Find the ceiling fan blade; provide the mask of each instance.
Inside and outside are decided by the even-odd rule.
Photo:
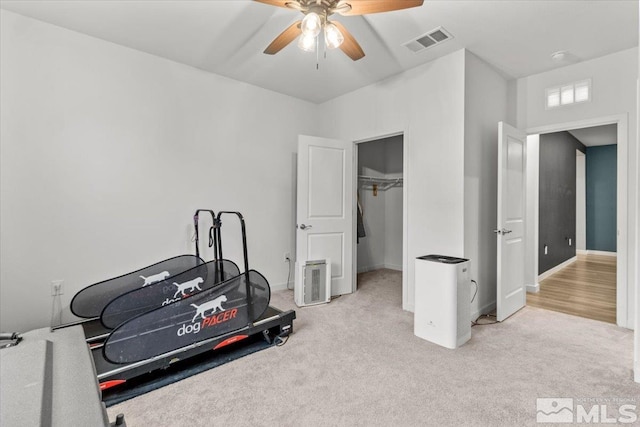
[[[273,55],[281,50],[295,39],[302,33],[300,27],[301,21],[297,21],[290,26],[272,41],[270,45],[266,48],[264,52],[266,54]]]
[[[286,3],[290,3],[293,1],[291,0],[253,0],[255,1],[269,5],[275,6],[278,7],[288,8],[288,6],[286,6]]]
[[[346,0],[337,4],[336,8],[336,12],[342,15],[350,16],[386,12],[422,6],[424,0]],[[352,7],[344,11],[340,11],[340,6],[346,3]]]
[[[340,47],[341,50],[354,61],[356,61],[364,57],[365,55],[364,51],[355,39],[351,34],[341,23],[336,21],[331,22],[339,29],[343,36],[344,40]]]

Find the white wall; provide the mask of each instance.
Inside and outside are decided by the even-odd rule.
[[[406,178],[404,188],[408,205],[406,229],[410,230],[405,243],[408,250],[403,261],[403,269],[408,273],[403,275],[403,308],[413,311],[414,291],[414,261],[417,256],[434,253],[464,256],[463,228],[464,190],[464,121],[464,49],[448,55],[390,78],[321,104],[318,116],[323,118],[325,136],[355,141],[359,141],[404,132],[404,172]]]
[[[540,136],[536,134],[527,136],[526,172],[526,197],[525,238],[527,243],[525,247],[525,281],[527,292],[537,293],[541,289],[538,280],[538,253],[537,249],[539,240],[539,172],[540,150]]]
[[[636,197],[635,214],[636,212],[635,221],[635,267],[635,279],[631,282],[635,284],[635,310],[636,315],[635,319],[634,350],[634,378],[636,382],[640,383],[640,198]],[[636,123],[640,123],[640,78],[636,79]],[[636,179],[636,189],[640,189],[640,149],[636,149],[635,165]],[[640,141],[640,126],[636,126],[636,141]],[[638,77],[640,77],[640,56],[638,58]],[[640,31],[639,33],[639,46],[640,44]],[[640,19],[640,8],[639,10],[639,21]]]
[[[191,218],[196,208],[241,210],[247,222],[250,266],[262,272],[273,285],[285,284],[288,266],[281,260],[284,251],[294,253],[293,184],[293,160],[299,134],[320,134],[314,122],[317,106],[1,10],[0,43],[1,142],[0,265],[0,331],[25,330],[50,324],[50,281],[64,278],[62,304],[66,308],[75,292],[87,285],[181,253],[193,253]],[[226,243],[235,239],[231,220],[226,220]]]
[[[586,158],[585,154],[576,149],[576,241],[575,243],[576,251],[586,251]]]
[[[626,232],[619,235],[619,244],[627,248],[627,269],[619,269],[618,281],[628,283],[627,296],[628,304],[625,319],[618,319],[618,323],[632,328],[634,324],[636,291],[634,280],[636,276],[636,212],[638,188],[635,178],[637,171],[637,103],[635,90],[638,73],[638,48],[633,48],[591,60],[582,62],[547,72],[519,79],[517,83],[517,128],[529,130],[548,127],[553,125],[621,115],[628,119],[627,146],[619,146],[619,158],[625,159],[626,163],[619,162],[618,168],[627,168],[627,187],[622,196],[622,200],[628,207],[618,212],[619,218],[618,224],[626,225]],[[550,110],[545,109],[545,88],[586,78],[592,78],[592,98],[591,102]]]
[[[397,270],[402,270],[403,225],[403,190],[402,186],[395,186],[385,191],[385,268]],[[385,141],[385,177],[390,178],[403,178],[403,151],[402,136],[398,135]]]
[[[464,171],[464,257],[470,259],[470,277],[477,281],[479,287],[477,296],[472,305],[472,319],[495,308],[496,296],[496,270],[497,240],[493,230],[497,225],[497,173],[498,151],[498,122],[507,120],[507,102],[508,98],[507,81],[492,67],[470,52],[466,50],[465,61]]]
[[[640,198],[636,197],[635,246],[636,261],[635,278],[631,283],[635,283],[635,311],[636,315],[635,320],[634,351],[634,377],[635,381],[640,383]],[[640,78],[636,79],[636,123],[640,123]],[[640,189],[640,149],[636,149],[635,165],[636,167],[636,189]],[[640,141],[640,126],[636,126],[636,141]],[[640,77],[640,56],[638,58],[638,77]],[[639,33],[639,46],[640,44],[640,31]],[[639,21],[640,19],[640,8],[639,10]]]

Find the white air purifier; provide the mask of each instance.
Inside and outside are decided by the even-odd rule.
[[[303,263],[296,263],[296,277],[294,289],[294,299],[296,304],[300,307],[319,304],[328,303],[331,298],[331,271],[330,269],[331,263],[329,259],[321,260],[310,260]]]
[[[460,258],[438,255],[427,255],[416,259],[415,266],[415,295],[414,334],[421,338],[450,349],[455,349],[471,339],[471,324],[470,307],[471,289],[469,277],[469,260]]]

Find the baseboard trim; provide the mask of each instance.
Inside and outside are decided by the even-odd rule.
[[[475,320],[479,317],[484,314],[487,314],[491,312],[496,309],[496,302],[494,301],[485,305],[477,310],[471,313],[471,320]]]
[[[594,250],[586,250],[585,253],[587,255],[594,255],[617,257],[617,252],[602,251]]]
[[[279,283],[281,284],[276,284],[274,285],[270,284],[270,286],[269,286],[272,292],[274,291],[293,290],[287,288],[287,283]],[[293,287],[293,283],[291,283],[290,286]]]
[[[377,265],[361,267],[358,267],[357,272],[359,274],[377,270],[382,269],[389,269],[398,271],[402,271],[402,267],[397,265],[391,264],[381,264]]]
[[[575,256],[558,265],[544,272],[538,276],[538,281],[544,280],[544,279],[561,270],[567,266],[571,264],[577,260],[577,256]]]
[[[580,249],[576,249],[576,255],[587,255],[588,251],[586,250]]]
[[[384,268],[384,264],[378,264],[380,265],[366,266],[362,267],[358,267],[357,272],[358,274],[372,271]]]
[[[529,293],[538,293],[540,290],[540,284],[538,283],[533,284],[535,285],[527,284],[526,287],[526,292]]]

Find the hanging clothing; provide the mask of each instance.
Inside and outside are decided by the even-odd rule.
[[[359,239],[362,237],[366,237],[366,234],[364,226],[363,217],[363,213],[359,198],[359,191],[357,194],[357,243],[359,243]]]

